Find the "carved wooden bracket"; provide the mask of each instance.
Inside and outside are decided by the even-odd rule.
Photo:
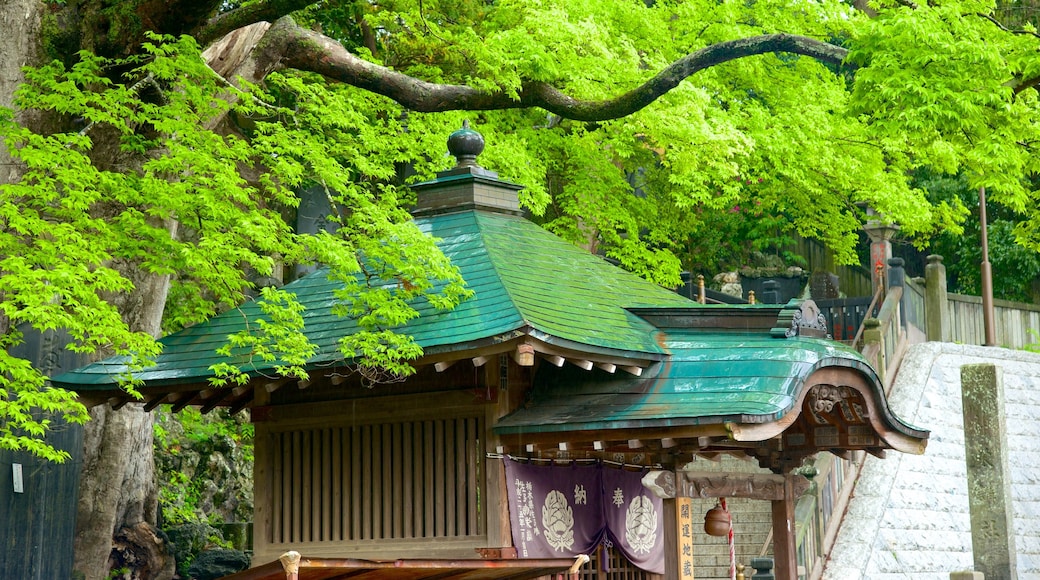
[[[678,471],[649,471],[642,481],[643,485],[659,497],[666,499],[673,499],[677,497],[700,498],[745,498],[762,500],[779,501],[784,499],[784,484],[786,478],[791,478],[794,497],[798,497],[808,489],[810,481],[802,475],[754,474]]]

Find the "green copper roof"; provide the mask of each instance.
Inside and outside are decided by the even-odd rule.
[[[872,369],[859,353],[835,341],[810,338],[774,338],[765,333],[727,333],[669,329],[663,341],[672,354],[667,361],[655,364],[638,379],[607,374],[600,371],[586,372],[571,366],[556,368],[543,366],[533,398],[525,407],[499,421],[494,429],[501,434],[663,427],[727,422],[758,423],[779,419],[793,407],[802,384],[812,372],[825,366],[853,367],[876,379]]]
[[[400,330],[413,336],[427,354],[468,349],[511,333],[527,331],[543,341],[596,352],[638,356],[662,356],[665,352],[654,338],[655,327],[624,309],[628,307],[689,307],[695,303],[618,268],[561,239],[521,217],[471,210],[417,218],[418,226],[440,240],[438,245],[458,267],[475,296],[452,311],[437,311],[425,302],[418,305],[421,315]],[[162,339],[164,350],[154,365],[135,373],[150,386],[205,381],[210,375],[209,366],[226,360],[215,353],[228,336],[243,329],[243,314],[251,318],[260,315],[256,303],[246,303],[241,312],[231,311]],[[287,285],[305,307],[305,333],[320,349],[310,363],[315,366],[341,360],[336,344],[340,337],[358,330],[354,322],[332,314],[334,284],[321,270]],[[125,370],[125,359],[114,357],[53,378],[55,384],[80,389],[113,385]],[[239,357],[233,361],[247,371],[271,373],[274,365]]]

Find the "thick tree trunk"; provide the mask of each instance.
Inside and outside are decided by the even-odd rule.
[[[77,526],[75,569],[83,573],[86,580],[105,580],[111,569],[125,566],[138,567],[127,577],[132,579],[166,580],[173,577],[174,567],[172,556],[154,533],[147,533],[146,528],[155,528],[157,512],[157,488],[153,450],[153,415],[132,404],[115,411],[106,404],[91,409],[91,420],[86,426]],[[109,301],[118,306],[131,329],[158,336],[170,278],[148,275],[127,264],[113,264],[134,282],[135,290],[128,294],[109,297]],[[120,539],[113,545],[113,536]]]
[[[152,415],[143,411],[139,405],[129,405],[115,412],[105,404],[91,410],[91,421],[87,424],[84,441],[84,455],[77,523],[75,570],[81,572],[86,580],[101,580],[108,577],[110,558],[113,554],[113,536],[125,527],[132,527],[140,523],[155,524],[157,502],[151,432],[152,428]]]
[[[15,89],[24,81],[22,67],[37,62],[39,52],[40,8],[44,5],[37,0],[0,0],[0,30],[5,31],[0,36],[0,52],[3,56],[0,60],[0,106],[7,108],[12,106]],[[17,164],[13,163],[5,147],[0,147],[0,183],[10,183],[16,181],[22,173]],[[25,115],[21,114],[19,120],[24,120]]]
[[[129,406],[118,411],[105,406],[92,410],[92,421],[87,424],[84,438],[85,452],[80,489],[79,513],[67,517],[77,517],[77,532],[75,567],[88,580],[108,578],[113,548],[113,536],[126,527],[130,532],[121,534],[123,544],[132,543],[134,538],[151,538],[152,546],[127,548],[141,552],[155,552],[157,538],[142,531],[141,522],[153,527],[156,520],[157,498],[152,445],[152,417],[137,406]],[[41,20],[48,5],[38,0],[0,0],[0,76],[0,106],[12,108],[15,89],[23,82],[22,67],[41,63]],[[120,303],[121,312],[134,329],[157,335],[169,280],[131,275],[138,289]],[[5,146],[0,146],[0,184],[16,182],[23,173],[18,163],[11,159]],[[47,118],[16,111],[17,118],[22,124],[41,131],[50,124]],[[159,565],[152,563],[148,578],[171,578],[173,573],[172,558],[167,562],[160,559]],[[4,321],[0,320],[0,333],[6,330]]]

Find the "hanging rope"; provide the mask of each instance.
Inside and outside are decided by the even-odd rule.
[[[730,514],[729,518],[728,541],[730,565],[730,580],[736,580],[736,565],[735,554],[734,535],[732,521],[732,514],[728,512],[727,504],[725,498],[720,498],[719,502],[723,510]]]

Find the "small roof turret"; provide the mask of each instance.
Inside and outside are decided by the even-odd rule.
[[[497,173],[481,167],[475,160],[484,149],[485,143],[483,136],[464,121],[462,128],[452,133],[447,140],[448,151],[456,158],[456,165],[449,170],[438,172],[436,179],[414,185],[417,196],[417,205],[412,211],[413,215],[419,216],[475,209],[521,216],[517,193],[523,187],[499,179]]]

